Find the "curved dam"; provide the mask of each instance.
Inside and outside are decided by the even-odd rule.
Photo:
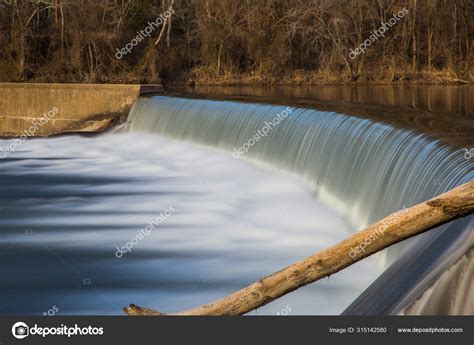
[[[354,231],[397,211],[428,199],[474,178],[473,162],[464,157],[463,151],[423,134],[371,120],[333,112],[266,104],[160,96],[140,97],[133,105],[127,120],[130,131],[150,133],[212,147],[237,159],[248,160],[260,166],[300,177],[310,188],[316,198],[348,219]],[[474,302],[468,294],[473,285],[469,277],[472,270],[473,232],[474,218],[471,216],[454,222],[387,249],[380,256],[378,263],[385,270],[367,289],[346,308],[343,314],[386,314],[409,313],[419,314],[474,313]]]

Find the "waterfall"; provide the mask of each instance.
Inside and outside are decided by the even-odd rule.
[[[473,160],[466,159],[462,151],[414,131],[339,113],[277,105],[196,99],[162,96],[151,96],[138,98],[132,107],[127,121],[131,131],[153,133],[208,146],[271,168],[283,170],[302,177],[311,188],[318,199],[336,209],[350,220],[356,230],[399,210],[421,202],[474,178]],[[438,228],[400,245],[392,246],[385,254],[386,265],[393,263],[372,286],[347,309],[346,313],[390,313],[399,312],[406,306],[412,303],[463,253],[453,256],[462,241],[469,238],[473,217]],[[416,259],[416,265],[411,264]]]

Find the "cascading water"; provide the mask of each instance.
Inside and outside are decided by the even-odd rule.
[[[309,109],[291,108],[287,117],[279,120],[277,126],[268,124],[288,108],[284,106],[224,101],[202,100],[163,96],[141,97],[134,104],[128,118],[130,130],[164,135],[177,139],[191,141],[234,153],[246,144],[247,154],[241,151],[241,157],[301,176],[313,189],[319,199],[343,213],[358,229],[400,209],[419,203],[474,178],[472,162],[464,158],[462,151],[406,129],[395,128],[389,125],[346,115]],[[472,246],[472,216],[467,220],[457,221],[409,241],[411,247],[401,254],[406,244],[391,247],[385,257],[386,265],[398,259],[358,301],[346,311],[358,313],[388,313],[399,312],[419,298],[423,292],[439,275],[453,264],[453,254],[461,241],[468,241]],[[259,134],[264,126],[272,128],[263,136]]]

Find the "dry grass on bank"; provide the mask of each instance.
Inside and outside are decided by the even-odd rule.
[[[355,82],[350,81],[348,74],[344,71],[336,72],[324,70],[295,70],[288,73],[273,74],[262,72],[250,72],[240,73],[229,71],[225,71],[218,75],[212,69],[201,66],[191,72],[176,79],[167,81],[171,84],[204,85],[259,85],[263,84],[272,85],[326,85],[349,84],[396,84],[400,85],[411,84],[462,84],[474,82],[474,74],[466,72],[457,74],[453,71],[448,69],[440,70],[425,70],[414,72],[399,69],[395,69],[388,67],[365,71],[358,78]]]

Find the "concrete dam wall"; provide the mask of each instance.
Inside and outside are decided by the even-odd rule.
[[[136,98],[143,94],[164,92],[162,86],[158,84],[149,85],[99,84],[90,84],[0,83],[0,137],[17,137],[22,135],[31,136],[48,136],[56,134],[72,132],[97,132],[102,131],[119,121],[120,117],[127,114]]]

